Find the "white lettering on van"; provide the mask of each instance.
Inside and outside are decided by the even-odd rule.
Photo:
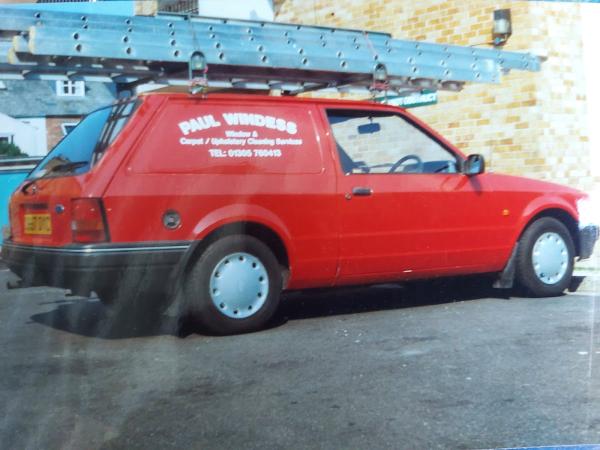
[[[253,138],[249,138],[247,141],[249,145],[267,145],[271,146],[275,145],[275,140],[273,139],[264,138],[260,139]]]
[[[190,139],[182,137],[179,141],[181,145],[189,145],[191,146],[204,145],[204,140],[203,138],[195,139]]]
[[[212,114],[201,116],[184,121],[180,122],[178,125],[180,129],[185,136],[193,132],[222,126],[220,122],[216,121]]]
[[[230,138],[210,138],[210,144],[216,146],[226,145],[227,146],[231,145],[244,146],[246,145],[246,139]]]
[[[226,137],[233,138],[247,138],[252,136],[251,132],[230,130],[226,130],[225,133]]]
[[[227,155],[223,150],[219,149],[209,149],[209,153],[211,157],[216,158],[226,158],[227,156]]]
[[[295,146],[302,145],[304,140],[300,139],[286,138],[288,139],[275,138],[277,139],[275,141],[276,145],[290,145]]]
[[[240,126],[238,125],[261,127],[280,131],[284,131],[291,135],[296,134],[298,129],[296,123],[292,121],[288,121],[282,118],[278,118],[273,116],[267,116],[260,114],[234,112],[230,113],[222,113],[223,118],[229,126]]]

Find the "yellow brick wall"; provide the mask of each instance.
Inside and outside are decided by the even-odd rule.
[[[391,33],[396,38],[421,40],[462,45],[475,45],[490,42],[493,10],[510,7],[512,13],[513,35],[505,46],[505,50],[528,51],[549,56],[539,73],[515,71],[504,77],[499,85],[477,84],[468,85],[459,93],[440,92],[438,105],[411,109],[415,114],[430,124],[467,153],[484,153],[492,170],[558,182],[588,191],[600,184],[600,177],[591,172],[587,120],[580,5],[569,3],[475,0],[423,0],[416,2],[403,0],[275,0],[276,21],[364,29]]]

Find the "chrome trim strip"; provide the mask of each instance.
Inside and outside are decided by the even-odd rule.
[[[152,246],[140,247],[124,247],[102,248],[86,248],[76,249],[60,247],[48,247],[23,245],[6,242],[1,245],[8,247],[19,249],[53,253],[89,254],[96,253],[134,253],[148,251],[188,250],[190,244]]]
[[[111,248],[104,248],[98,249],[94,248],[78,249],[68,249],[65,251],[72,253],[123,253],[132,252],[153,251],[176,250],[186,250],[190,245],[175,245],[173,246],[167,246],[145,247],[133,247]],[[63,252],[66,250],[58,250]]]

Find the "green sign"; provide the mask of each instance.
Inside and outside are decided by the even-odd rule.
[[[436,104],[438,99],[437,91],[431,90],[421,90],[423,91],[410,93],[406,95],[396,96],[380,97],[376,98],[376,101],[387,104],[407,108],[411,108]]]

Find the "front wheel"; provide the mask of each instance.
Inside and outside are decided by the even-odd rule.
[[[563,223],[551,217],[545,217],[535,221],[526,229],[521,238],[517,255],[517,282],[533,296],[540,297],[558,296],[563,293],[570,283],[572,275],[575,255],[573,241],[569,232]]]
[[[200,324],[203,329],[215,334],[233,334],[254,331],[264,327],[277,309],[282,288],[282,276],[278,261],[269,248],[261,241],[251,236],[241,235],[230,235],[212,243],[200,256],[187,275],[184,288],[184,318],[192,319]]]

